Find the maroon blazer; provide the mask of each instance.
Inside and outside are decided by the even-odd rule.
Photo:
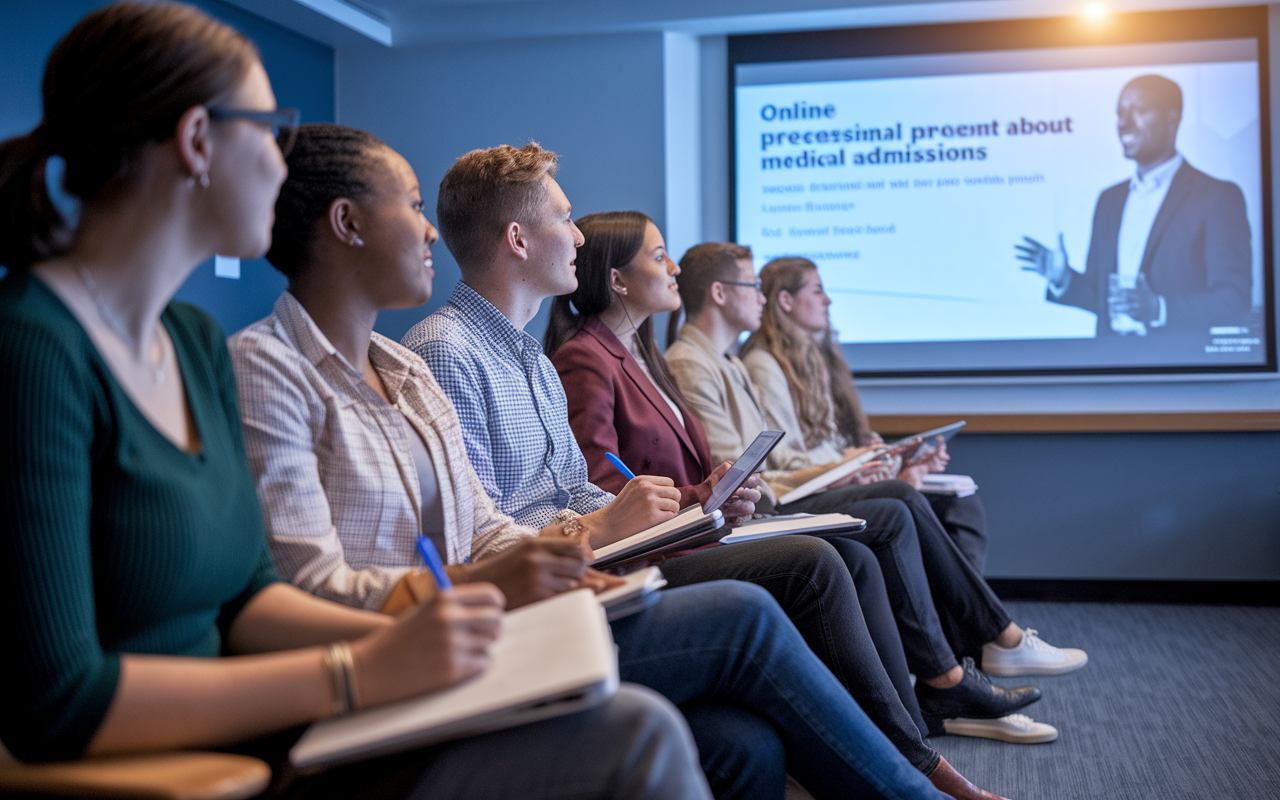
[[[606,451],[616,453],[634,473],[670,477],[682,491],[682,507],[698,501],[690,487],[705,480],[714,469],[704,429],[695,414],[682,407],[683,426],[648,376],[608,327],[592,316],[581,330],[551,356],[566,393],[570,426],[587,461],[590,482],[617,494],[627,481],[605,458]]]

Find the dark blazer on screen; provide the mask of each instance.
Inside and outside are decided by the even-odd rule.
[[[682,490],[703,481],[713,471],[709,447],[703,427],[695,415],[682,407],[683,426],[655,386],[613,332],[596,318],[589,318],[582,329],[551,356],[565,390],[570,425],[588,464],[590,482],[616,494],[627,481],[605,458],[606,451],[616,453],[635,473],[670,477]],[[682,506],[695,501],[691,491],[683,490]]]
[[[1184,162],[1175,174],[1149,234],[1140,269],[1152,290],[1166,299],[1167,325],[1149,330],[1207,332],[1207,326],[1238,324],[1251,307],[1252,267],[1250,232],[1243,195],[1235,183],[1214,179]],[[1130,185],[1127,180],[1103,191],[1096,205],[1085,274],[1075,273],[1067,290],[1060,298],[1047,293],[1049,300],[1094,312],[1097,316],[1097,336],[1116,335],[1109,325],[1108,298],[1108,276],[1117,271],[1117,248],[1121,219]]]

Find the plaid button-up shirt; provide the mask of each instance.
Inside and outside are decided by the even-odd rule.
[[[422,360],[392,340],[374,333],[369,356],[393,404],[380,397],[327,339],[296,299],[287,291],[277,300],[272,315],[235,334],[229,341],[238,387],[245,442],[275,563],[281,575],[307,591],[344,604],[377,610],[406,570],[422,564],[415,548],[420,525],[420,493],[418,476],[403,418],[421,435],[435,468],[444,514],[444,538],[449,563],[483,558],[537,533],[498,513],[468,462],[457,415]]]
[[[500,511],[524,525],[541,528],[559,511],[567,508],[584,515],[610,503],[614,496],[589,482],[587,465],[568,422],[566,397],[557,373],[536,339],[514,325],[496,308],[463,282],[459,282],[447,304],[408,331],[402,343],[423,358],[458,412],[468,455],[485,489]]]

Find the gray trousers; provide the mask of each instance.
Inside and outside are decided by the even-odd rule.
[[[237,750],[260,756],[272,763],[276,778],[265,796],[293,800],[324,798],[401,798],[444,800],[448,798],[534,800],[549,798],[644,800],[707,800],[711,797],[690,732],[677,709],[656,692],[625,682],[614,698],[599,707],[582,712],[439,745],[330,769],[316,775],[298,776],[282,758],[301,732],[300,728]]]

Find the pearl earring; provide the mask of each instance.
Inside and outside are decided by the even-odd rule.
[[[365,244],[363,240],[358,236],[354,236],[351,242],[351,246],[361,247]]]
[[[210,184],[210,180],[207,172],[202,172],[199,176],[198,180],[199,184],[202,189],[207,189]]]

